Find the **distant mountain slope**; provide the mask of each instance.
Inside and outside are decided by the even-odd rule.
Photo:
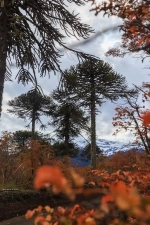
[[[138,151],[144,151],[144,150],[141,146],[133,144],[128,144],[121,142],[115,141],[111,141],[103,139],[98,139],[97,138],[96,143],[100,148],[103,152],[104,155],[109,156],[114,154],[119,151],[123,151],[124,152],[128,150],[135,149]],[[80,155],[84,148],[88,143],[88,141],[83,138],[79,138],[77,139],[76,140],[76,144],[79,146],[80,152],[77,157],[73,158],[72,161],[73,165],[83,166],[87,166],[90,165],[90,161],[91,160],[87,161],[82,157]]]

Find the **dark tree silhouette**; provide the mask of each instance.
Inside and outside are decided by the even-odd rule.
[[[85,107],[90,111],[91,123],[91,128],[90,132],[91,140],[91,164],[93,168],[96,168],[96,114],[98,111],[98,106],[101,106],[104,101],[108,100],[115,101],[119,99],[119,97],[124,97],[125,94],[131,94],[135,92],[132,90],[127,90],[127,83],[125,77],[121,75],[114,71],[112,67],[107,63],[101,60],[95,59],[88,59],[77,65],[78,66],[73,66],[68,70],[64,71],[64,77],[63,82],[64,88],[69,90],[72,94],[74,100],[79,101],[81,105]]]
[[[79,148],[75,143],[71,142],[69,142],[68,147],[68,149],[66,149],[66,145],[65,142],[59,141],[55,142],[52,146],[53,151],[54,150],[55,155],[59,157],[68,156],[73,158],[77,156],[79,152]]]
[[[89,130],[88,125],[89,117],[86,116],[84,112],[79,105],[78,102],[72,100],[72,95],[68,92],[63,91],[56,89],[53,93],[53,98],[56,102],[57,100],[56,108],[52,115],[52,119],[49,123],[49,125],[51,125],[56,128],[55,129],[56,135],[57,136],[59,140],[64,141],[65,151],[65,155],[66,155],[70,152],[69,149],[71,145],[73,138],[78,136],[82,130]]]
[[[8,104],[13,109],[9,109],[7,110],[8,112],[17,116],[20,118],[24,119],[26,121],[28,118],[29,122],[28,126],[29,126],[31,122],[32,126],[32,138],[34,138],[35,134],[35,124],[37,123],[41,124],[41,128],[45,128],[45,126],[42,121],[41,118],[41,116],[50,116],[55,108],[51,97],[49,96],[43,95],[35,89],[30,91],[29,91],[25,94],[23,94],[17,97],[13,100],[9,101]]]
[[[53,1],[49,0],[45,1],[41,0],[23,0],[0,0],[0,112],[1,112],[3,88],[4,88],[4,80],[11,80],[11,68],[12,64],[19,68],[19,73],[15,76],[18,78],[18,82],[25,84],[31,81],[36,86],[37,84],[35,70],[36,68],[39,72],[39,76],[44,76],[52,71],[60,71],[60,58],[63,54],[62,49],[71,51],[77,55],[80,58],[89,56],[81,52],[71,49],[64,42],[64,38],[73,36],[77,38],[88,38],[92,30],[88,25],[82,23],[78,15],[74,12],[70,12],[67,10],[67,6],[73,3],[79,6],[86,4],[86,0],[57,0]]]
[[[25,145],[27,145],[30,140],[31,140],[32,136],[32,131],[26,130],[17,130],[19,131],[15,131],[13,134],[13,138],[14,142],[16,142],[18,145],[21,150]],[[39,132],[35,131],[34,135],[34,139],[39,141],[40,143],[49,144],[50,144],[48,139],[46,138],[44,134]]]

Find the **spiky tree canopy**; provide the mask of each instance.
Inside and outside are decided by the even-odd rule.
[[[56,109],[52,115],[52,119],[50,123],[49,124],[56,128],[56,133],[57,137],[61,140],[63,139],[64,140],[66,135],[69,136],[69,141],[75,137],[79,135],[82,130],[87,131],[89,130],[88,125],[88,123],[89,117],[85,115],[84,111],[81,109],[78,103],[78,102],[72,100],[72,97],[70,93],[65,91],[56,89],[53,93],[53,98],[56,102],[57,100]]]
[[[29,142],[32,137],[32,132],[27,130],[17,130],[19,131],[15,131],[13,134],[13,137],[14,141],[18,144],[20,148],[24,146],[28,143],[29,143]],[[48,140],[46,139],[42,133],[36,131],[35,134],[35,139],[42,143],[47,143],[48,145]]]
[[[109,100],[114,101],[118,100],[119,97],[123,97],[125,95],[133,92],[127,90],[127,83],[125,77],[121,75],[114,71],[112,67],[107,63],[101,60],[95,59],[87,59],[81,63],[77,65],[72,67],[64,72],[64,79],[63,84],[66,90],[71,91],[73,100],[79,101],[81,105],[85,107],[89,110],[91,119],[90,131],[91,141],[91,164],[93,169],[97,168],[96,167],[96,114],[98,107],[96,106],[101,106],[104,101],[108,99]]]
[[[39,76],[43,76],[47,73],[60,71],[60,64],[59,59],[63,54],[61,49],[71,50],[64,42],[64,38],[73,36],[77,38],[81,37],[87,39],[92,30],[88,25],[81,23],[78,15],[73,12],[69,12],[67,6],[73,3],[79,6],[86,4],[86,0],[54,0],[56,1],[46,0],[0,0],[0,106],[2,101],[2,96],[4,83],[4,79],[10,79],[11,75],[11,70],[12,60],[13,58],[13,64],[20,69],[16,77],[24,84],[30,81],[36,85],[36,78],[35,69],[39,71]],[[79,51],[72,50],[72,52],[76,53],[79,59],[87,55]],[[6,71],[6,59],[8,59],[7,67]]]
[[[41,94],[41,93],[34,89],[35,90],[28,91],[28,92],[17,97],[13,100],[9,101],[8,104],[8,105],[13,108],[9,109],[8,108],[8,112],[15,115],[19,118],[21,118],[25,120],[25,121],[28,120],[29,122],[28,127],[30,123],[38,123],[42,126],[40,127],[43,128],[46,126],[42,123],[41,116],[50,116],[55,107],[51,98],[51,97],[44,95]]]
[[[69,147],[68,151],[66,151],[66,147],[64,142],[55,142],[52,146],[53,151],[54,151],[56,156],[62,157],[66,155],[73,158],[77,156],[79,152],[79,148],[75,143],[71,142],[69,143]]]
[[[119,97],[123,97],[126,94],[132,94],[132,90],[130,91],[127,89],[128,85],[124,76],[114,71],[114,70],[111,65],[107,63],[102,60],[94,59],[86,59],[80,64],[75,65],[77,66],[71,66],[70,69],[64,71],[64,77],[63,84],[65,88],[72,92],[73,97],[74,99],[78,98],[78,100],[82,101],[82,105],[83,105],[89,108],[90,107],[91,99],[91,93],[94,92],[95,94],[94,98],[95,104],[100,105],[107,99],[111,100],[112,101],[116,101]]]

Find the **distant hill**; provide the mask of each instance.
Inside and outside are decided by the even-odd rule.
[[[111,141],[103,139],[97,139],[96,142],[97,146],[99,146],[101,150],[102,150],[104,155],[109,156],[113,155],[114,154],[119,151],[123,151],[124,152],[130,150],[135,149],[140,152],[144,151],[144,148],[141,148],[143,147],[135,144],[129,144],[122,142],[115,141]],[[88,161],[84,159],[84,158],[80,156],[80,153],[83,151],[84,147],[89,143],[83,138],[78,138],[77,140],[76,138],[76,143],[79,147],[80,150],[78,156],[74,158],[70,159],[72,160],[72,164],[74,165],[83,166],[81,167],[90,165],[90,160]]]

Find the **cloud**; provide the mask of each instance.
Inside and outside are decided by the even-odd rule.
[[[142,81],[149,81],[148,70],[144,70],[144,68],[147,64],[146,60],[142,65],[141,59],[133,58],[133,55],[129,55],[123,58],[115,58],[111,56],[107,57],[105,55],[106,51],[111,48],[117,46],[121,41],[121,35],[118,31],[106,33],[98,37],[93,41],[86,45],[82,46],[79,45],[77,48],[87,53],[95,55],[112,65],[115,71],[125,76],[130,87],[131,87],[133,83],[137,85],[141,85]],[[22,129],[25,129],[25,125],[24,121],[13,116],[7,113],[7,102],[17,96],[28,91],[32,87],[32,83],[25,87],[21,84],[18,84],[14,78],[18,71],[14,68],[12,68],[14,82],[5,82],[4,94],[3,99],[3,112],[1,118],[1,124],[0,131],[6,130],[10,131],[14,131]],[[112,118],[115,112],[116,105],[111,103],[108,101],[102,105],[101,109],[101,113],[97,116],[96,124],[97,130],[97,137],[104,138],[109,140],[130,141],[134,138],[130,133],[124,132],[121,133],[116,136],[117,137],[111,136],[115,129],[112,125]],[[68,9],[69,9],[71,13],[74,9],[78,14],[79,12],[82,22],[89,24],[95,31],[95,32],[103,30],[105,28],[120,24],[122,21],[114,17],[109,18],[105,17],[101,14],[96,17],[93,12],[89,12],[91,5],[87,4],[86,6],[78,7],[74,4],[70,4]],[[47,75],[41,79],[39,76],[38,81],[43,89],[45,94],[50,94],[54,88],[56,88],[58,84],[60,78],[60,74],[54,75],[52,72],[49,79]],[[61,63],[61,67],[63,70],[70,67],[72,65],[76,65],[78,61],[74,54],[68,52],[64,52],[64,56],[60,59]],[[66,38],[65,42],[69,45],[77,42],[76,38]],[[44,133],[49,133],[53,131],[54,128],[48,127]],[[45,124],[49,119],[44,118]],[[81,41],[82,39],[78,40]]]

